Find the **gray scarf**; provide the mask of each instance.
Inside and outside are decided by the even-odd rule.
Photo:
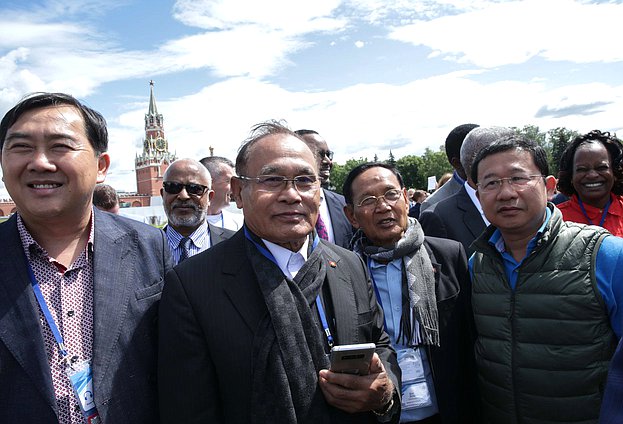
[[[354,251],[363,257],[386,263],[399,258],[403,259],[403,278],[401,282],[403,289],[403,303],[400,330],[396,340],[408,346],[413,346],[421,344],[440,346],[438,314],[435,291],[435,280],[434,271],[428,253],[423,245],[424,239],[424,234],[418,221],[409,217],[407,229],[402,237],[393,248],[389,249],[372,245],[361,229],[357,230],[351,242]]]
[[[329,368],[329,362],[324,350],[325,340],[310,308],[320,291],[326,275],[326,267],[321,258],[321,245],[308,254],[308,259],[293,280],[285,277],[277,265],[260,253],[252,243],[247,241],[246,252],[255,273],[269,313],[259,322],[254,340],[251,412],[251,423],[328,423],[330,414],[327,404],[318,385],[318,370]],[[263,246],[262,240],[251,234],[254,241]]]

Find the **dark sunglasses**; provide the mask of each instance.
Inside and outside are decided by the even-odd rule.
[[[163,182],[163,187],[166,192],[170,194],[176,194],[180,193],[182,189],[185,189],[188,194],[201,197],[208,189],[208,187],[200,184],[191,183],[187,184],[183,184],[178,182],[168,181]]]

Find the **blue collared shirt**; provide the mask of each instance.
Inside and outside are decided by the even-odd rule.
[[[379,302],[383,309],[385,317],[385,328],[390,337],[392,344],[397,352],[408,347],[400,343],[397,339],[400,329],[400,324],[402,313],[402,271],[403,261],[400,259],[396,259],[387,264],[378,263],[373,260],[370,261],[370,273],[379,295]],[[431,369],[425,348],[420,347],[416,348],[421,356],[425,375],[432,401],[432,405],[425,407],[401,412],[400,422],[405,422],[416,421],[424,419],[438,413],[438,409]],[[403,392],[408,387],[403,385]]]
[[[210,246],[209,228],[207,223],[205,220],[190,236],[191,242],[188,249],[189,257],[197,254],[209,248]],[[183,237],[183,236],[169,225],[167,225],[165,231],[169,245],[175,264],[178,264],[182,252],[182,248],[179,244]]]
[[[623,325],[623,308],[618,308],[619,304],[623,305],[623,287],[620,274],[623,270],[623,238],[608,236],[603,239],[596,256],[596,277],[597,287],[606,305],[611,326],[616,335],[620,338]],[[518,263],[510,253],[506,251],[503,238],[499,229],[494,232],[489,241],[501,255],[507,279],[512,289],[515,289],[519,268],[525,259],[534,249],[538,240],[542,235],[547,224],[551,218],[552,214],[549,208],[546,208],[546,217],[542,225],[528,244],[524,258]],[[470,276],[472,275],[473,259],[473,254],[469,261]]]

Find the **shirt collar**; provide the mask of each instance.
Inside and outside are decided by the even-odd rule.
[[[549,221],[550,221],[552,214],[551,210],[546,206],[546,214],[545,219],[543,223],[535,235],[530,241],[527,248],[527,254],[533,249],[536,242],[543,234]],[[498,252],[503,253],[506,251],[504,241],[501,233],[499,229],[496,229],[490,238],[488,242],[495,247]]]
[[[22,243],[22,247],[29,262],[31,259],[31,252],[36,251],[42,256],[49,258],[49,254],[32,236],[25,224],[19,212],[17,212],[17,226],[20,237]],[[88,261],[93,251],[94,241],[94,213],[92,208],[91,211],[91,215],[89,223],[89,235],[85,249],[85,257]]]
[[[191,233],[189,237],[194,245],[199,248],[200,248],[205,244],[207,239],[209,239],[209,228],[206,220],[204,220],[200,226]],[[184,236],[183,236],[178,232],[170,225],[167,225],[166,230],[166,234],[171,243],[169,243],[175,247],[177,247]]]
[[[303,245],[298,252],[293,252],[290,250],[269,241],[262,239],[264,244],[274,257],[278,265],[281,270],[285,275],[289,275],[289,271],[287,269],[287,265],[289,260],[292,253],[300,253],[303,257],[304,261],[307,261],[307,256],[309,239],[307,236]]]
[[[467,181],[465,181],[464,186],[467,193],[470,198],[470,199],[476,208],[479,212],[486,226],[489,226],[490,224],[485,215],[481,205],[476,195],[476,190],[471,187]]]

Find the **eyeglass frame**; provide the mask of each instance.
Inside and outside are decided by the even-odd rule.
[[[516,176],[501,178],[496,178],[486,181],[486,184],[493,183],[491,182],[499,183],[499,186],[488,191],[483,184],[485,183],[477,183],[477,187],[481,193],[498,193],[502,188],[504,180],[516,191],[522,191],[526,189],[530,186],[530,183],[538,178],[547,178],[541,174],[534,174],[532,175],[520,176]],[[524,184],[518,184],[518,182],[523,179],[528,179]]]
[[[388,189],[383,195],[379,196],[374,196],[372,195],[364,197],[359,203],[354,206],[367,209],[374,207],[375,208],[381,198],[387,205],[392,206],[396,204],[403,196],[403,190],[394,188],[395,189]],[[386,198],[387,193],[392,192],[390,191],[394,191],[398,193],[398,197],[394,200],[390,200]],[[374,198],[374,203],[367,205],[363,205],[364,201]]]
[[[266,182],[262,181],[263,178],[275,177],[280,179],[281,187],[267,187],[263,188],[263,191],[275,193],[280,192],[287,188],[288,182],[292,182],[295,189],[299,194],[304,194],[313,193],[320,188],[320,180],[317,175],[309,174],[307,175],[298,175],[293,178],[289,179],[284,176],[278,175],[260,175],[256,177],[252,177],[241,175],[231,177],[247,182],[254,182],[261,185]],[[301,177],[313,177],[314,181],[313,182],[314,186],[312,186],[308,189],[300,190],[297,183]]]
[[[334,152],[330,150],[318,150],[318,153],[321,158],[328,158],[329,160],[333,160],[334,154]]]
[[[189,196],[194,196],[199,198],[203,196],[206,192],[210,190],[209,187],[201,184],[193,183],[188,183],[186,184],[174,181],[163,181],[163,190],[167,193],[173,195],[177,195],[184,189]],[[175,184],[175,185],[180,187],[179,191],[173,192],[166,188],[168,187],[171,188],[171,184]],[[194,189],[191,187],[200,187],[202,190],[201,194],[193,193]]]

